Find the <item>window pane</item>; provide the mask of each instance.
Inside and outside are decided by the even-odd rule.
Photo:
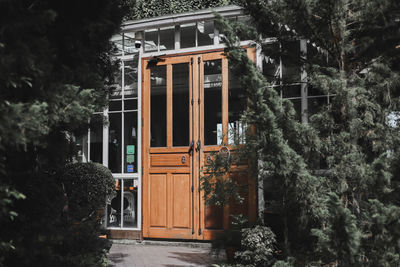
[[[282,46],[282,54],[283,52],[282,61],[283,68],[282,71],[282,79],[284,84],[292,83],[296,83],[300,82],[300,78],[301,78],[300,74],[301,69],[300,60],[300,45],[299,41],[295,41],[293,42],[287,43],[283,43]]]
[[[106,211],[107,217],[106,221],[107,223],[107,227],[121,227],[121,194],[122,180],[118,178],[115,182],[116,188],[116,192],[112,195],[107,197],[106,206]]]
[[[76,158],[78,162],[87,162],[88,156],[88,145],[87,134],[85,134],[85,135],[77,137],[76,140],[76,144],[77,156]]]
[[[189,65],[186,63],[180,64],[173,65],[173,146],[187,146],[189,143]]]
[[[117,56],[122,55],[122,51],[123,47],[122,45],[123,41],[122,40],[123,38],[121,34],[117,34],[117,35],[112,36],[111,41],[115,46],[115,51],[113,51],[113,55]]]
[[[137,53],[138,50],[136,49],[135,44],[135,34],[132,32],[128,33],[124,33],[124,55],[128,55],[130,54]]]
[[[168,28],[161,28],[160,31],[160,51],[165,50],[170,50],[174,49],[175,37],[175,27],[170,27]]]
[[[103,132],[103,116],[100,114],[94,114],[96,115],[92,115],[90,122],[90,161],[100,163],[102,163],[103,158],[102,155]]]
[[[192,24],[185,24],[181,25],[180,30],[181,28],[181,48],[195,47],[195,42],[196,24],[194,23],[190,23]]]
[[[154,29],[146,31],[145,32],[145,46],[144,48],[145,52],[156,51],[158,51],[158,29]]]
[[[125,61],[124,64],[124,96],[125,98],[130,97],[137,97],[138,79],[138,54],[134,54],[136,55],[133,55],[134,60]]]
[[[214,22],[212,21],[203,21],[197,23],[198,44],[198,46],[211,45],[213,44],[214,32]]]
[[[137,183],[135,183],[135,180],[131,179],[125,179],[124,182],[124,189],[123,208],[124,206],[123,213],[123,227],[128,227],[130,228],[137,227]]]
[[[131,100],[125,100],[124,103],[124,110],[136,110],[137,108],[137,100],[135,99]]]
[[[122,149],[121,138],[122,134],[121,130],[122,120],[121,122],[122,117],[121,113],[110,113],[109,116],[109,169],[114,173],[121,173],[121,163]]]
[[[296,112],[296,118],[300,123],[301,121],[301,116],[302,112],[301,111],[301,99],[290,99],[290,101],[291,101]]]
[[[293,85],[289,86],[282,86],[282,94],[283,98],[300,97],[301,97],[301,86],[299,85]]]
[[[118,99],[122,98],[122,75],[123,61],[121,64],[121,67],[115,78],[115,82],[111,87],[111,92],[109,98],[112,99]]]
[[[237,141],[241,143],[243,142],[243,137],[244,132],[243,126],[240,121],[240,117],[245,109],[246,105],[246,94],[245,90],[241,87],[239,82],[237,78],[231,73],[229,73],[229,92],[228,90],[229,98],[228,102],[229,108],[229,120],[228,131],[229,143],[233,143]]]
[[[124,115],[124,143],[125,147],[124,172],[127,173],[137,173],[137,112],[125,112]]]
[[[214,145],[221,144],[222,140],[222,81],[221,60],[215,60],[211,61],[205,61],[204,64],[204,133],[205,145]]]
[[[120,100],[116,101],[109,101],[109,111],[121,111],[122,109],[122,101]]]
[[[166,147],[166,66],[156,66],[151,68],[151,147]]]
[[[273,85],[278,85],[280,82],[280,71],[279,66],[280,64],[279,59],[280,58],[276,59],[270,56],[264,56],[264,58],[262,62],[262,67],[263,73],[268,82],[272,84]],[[267,49],[279,49],[279,47],[270,45]]]
[[[325,92],[319,88],[315,87],[310,84],[308,84],[308,96],[315,96],[326,95],[326,92]]]

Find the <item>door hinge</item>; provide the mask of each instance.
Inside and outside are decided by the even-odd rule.
[[[191,64],[193,64],[193,58],[191,58]]]
[[[194,188],[192,184],[191,188],[192,194],[194,192]]]
[[[201,227],[200,229],[199,227],[198,234],[199,235],[203,234],[202,233]]]
[[[202,62],[201,61],[200,57],[196,58],[198,59],[198,63]]]
[[[191,105],[195,104],[194,103],[193,97],[191,100]]]

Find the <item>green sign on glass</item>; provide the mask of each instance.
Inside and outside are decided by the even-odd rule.
[[[126,154],[135,154],[135,146],[133,145],[127,145],[126,150]]]
[[[126,158],[126,162],[129,163],[133,163],[135,160],[134,155],[127,155]]]

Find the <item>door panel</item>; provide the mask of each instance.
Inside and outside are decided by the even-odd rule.
[[[172,202],[173,212],[173,228],[190,228],[191,206],[191,191],[190,184],[189,175],[173,174],[173,188],[172,186],[173,194]]]
[[[211,152],[219,150],[223,144],[228,142],[227,134],[229,121],[235,122],[238,117],[230,118],[228,111],[241,112],[228,107],[228,99],[235,99],[236,102],[240,101],[240,93],[228,94],[228,61],[222,51],[204,54],[188,56],[174,56],[162,58],[157,64],[149,65],[147,59],[143,59],[143,122],[143,236],[152,238],[213,239],[217,233],[230,226],[230,212],[238,213],[241,209],[248,210],[247,214],[256,214],[249,209],[256,207],[254,200],[244,196],[246,200],[244,204],[240,205],[232,203],[231,212],[229,207],[204,206],[203,194],[200,189],[201,170]],[[243,174],[238,179],[243,180]]]
[[[151,166],[154,167],[189,167],[189,163],[190,155],[187,153],[171,153],[169,154],[152,154],[151,157]]]
[[[150,175],[149,179],[150,183],[150,188],[149,192],[150,196],[150,227],[166,227],[167,225],[167,184],[167,176],[164,174],[156,174],[154,175]]]

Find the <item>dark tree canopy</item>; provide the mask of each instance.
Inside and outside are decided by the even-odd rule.
[[[251,27],[220,21],[220,31],[226,35],[231,68],[248,92],[248,109],[243,115],[243,122],[255,128],[247,137],[247,142],[243,149],[244,155],[253,159],[254,179],[262,179],[268,194],[273,193],[280,207],[278,213],[282,222],[282,228],[277,235],[282,237],[278,245],[283,251],[277,256],[285,261],[276,261],[275,266],[394,266],[400,265],[400,229],[399,174],[400,130],[399,125],[400,93],[400,5],[398,1],[320,1],[316,0],[276,1],[250,1],[243,1],[244,8],[254,21],[257,35]],[[295,61],[307,72],[308,88],[332,95],[331,101],[320,107],[317,112],[306,114],[309,122],[302,125],[298,120],[290,100],[283,99],[276,93],[280,83],[272,77],[264,77],[237,44],[237,36],[251,33],[260,44],[259,36],[275,40],[277,45],[266,44],[262,47],[264,54],[279,61],[280,56]],[[301,39],[308,40],[309,48],[307,56],[301,54],[301,60],[292,56],[286,45]]]
[[[0,222],[1,254],[12,253],[0,259],[0,267],[4,259],[7,266],[16,266],[12,259],[19,259],[18,266],[54,266],[62,263],[64,250],[56,245],[59,241],[72,246],[76,240],[63,239],[69,234],[62,213],[65,200],[61,182],[57,179],[59,170],[74,157],[73,139],[86,129],[90,115],[104,105],[108,93],[107,84],[113,80],[113,72],[117,66],[111,59],[112,46],[109,41],[112,35],[118,32],[125,10],[122,1],[116,0],[93,1],[1,0],[0,5],[0,192],[2,212]],[[93,239],[98,229],[94,228],[87,240],[93,241],[93,265],[97,265],[99,247]],[[16,202],[12,209],[13,200],[23,198],[23,194],[27,198]],[[47,261],[40,262],[42,256]],[[69,257],[64,254],[66,263]]]
[[[125,0],[125,1],[129,7],[129,11],[125,19],[140,19],[159,16],[193,11],[203,9],[229,5],[233,4],[237,4],[241,2],[241,0]]]

